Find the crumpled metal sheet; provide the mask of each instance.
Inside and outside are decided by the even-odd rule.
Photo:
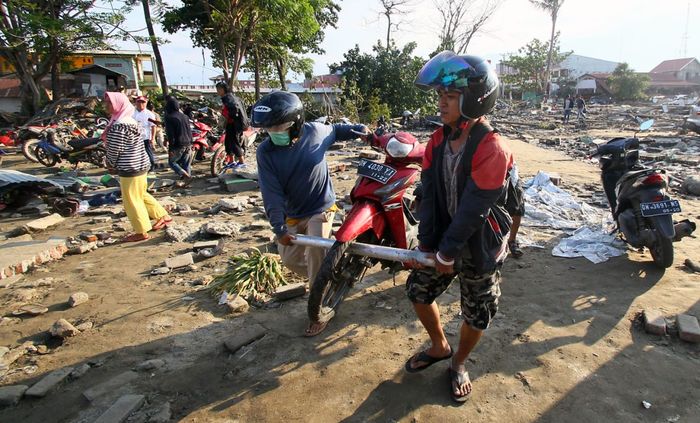
[[[610,258],[620,256],[625,254],[625,244],[618,237],[609,234],[601,227],[596,228],[590,227],[584,227],[575,231],[571,237],[562,239],[558,245],[553,248],[552,253],[553,256],[570,258],[573,257],[584,257],[595,264],[601,263],[606,261]]]
[[[63,194],[64,188],[59,184],[48,179],[13,170],[8,170],[2,169],[0,172],[0,191],[4,191],[11,188],[17,187],[36,186],[50,190],[56,190]]]

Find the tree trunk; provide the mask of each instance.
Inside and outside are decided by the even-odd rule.
[[[553,46],[555,35],[555,30],[557,17],[557,13],[553,11],[552,16],[552,26],[550,39],[550,43],[548,53],[547,66],[545,76],[545,93],[548,97],[550,95],[551,85],[550,77],[551,73]]]
[[[391,22],[391,18],[389,13],[387,13],[386,16],[387,16],[388,24],[387,30],[386,45],[387,51],[388,51],[390,44],[390,40]]]
[[[58,63],[59,59],[57,57],[52,60],[51,69],[51,79],[52,97],[52,101],[56,101],[61,97],[60,76]]]
[[[162,89],[163,96],[167,96],[169,92],[162,59],[156,37],[155,35],[150,12],[149,0],[142,0],[142,3],[144,11],[144,15],[156,63],[158,73]]]
[[[259,100],[260,96],[260,62],[259,55],[257,47],[253,50],[254,56],[254,67],[255,89],[255,101]]]
[[[287,91],[287,89],[285,77],[286,72],[285,71],[285,67],[284,60],[282,59],[278,59],[276,60],[275,61],[275,66],[277,70],[278,74],[278,76],[281,86],[282,91]]]

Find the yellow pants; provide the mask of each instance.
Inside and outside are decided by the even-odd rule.
[[[123,205],[135,233],[140,234],[145,234],[152,229],[150,218],[156,220],[168,215],[166,211],[147,191],[147,174],[143,175],[134,177],[120,177],[120,184],[122,193]]]

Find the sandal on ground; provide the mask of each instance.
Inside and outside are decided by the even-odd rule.
[[[153,230],[159,230],[170,225],[173,221],[173,217],[167,216],[159,219],[158,220],[152,227]]]
[[[519,258],[523,256],[523,252],[518,242],[516,241],[509,241],[508,244],[509,249],[514,258]]]
[[[456,371],[449,367],[448,370],[448,376],[450,384],[450,393],[454,401],[461,403],[465,402],[468,398],[472,391],[464,395],[458,395],[455,391],[455,386],[459,387],[467,383],[472,384],[467,371],[462,372]]]
[[[305,329],[304,336],[307,337],[313,337],[321,333],[326,327],[328,323],[329,322],[311,322],[306,330]],[[315,325],[316,326],[313,330],[312,327]]]
[[[150,239],[150,237],[148,234],[144,234],[134,233],[121,238],[121,242],[125,243],[130,242],[135,242],[144,241]]]
[[[429,367],[438,362],[451,358],[453,354],[451,346],[449,354],[443,357],[434,357],[427,354],[427,350],[425,350],[415,354],[406,362],[405,367],[406,372],[411,373],[416,373],[421,371]],[[421,362],[425,364],[415,367],[412,366],[412,364],[417,362]]]

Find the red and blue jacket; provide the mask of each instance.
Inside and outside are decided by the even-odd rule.
[[[487,273],[495,269],[500,245],[487,245],[495,241],[484,236],[483,225],[490,224],[495,232],[499,230],[497,223],[490,212],[504,196],[508,172],[513,165],[513,156],[506,142],[491,128],[480,141],[468,137],[467,144],[477,142],[478,146],[471,157],[471,171],[467,165],[469,146],[465,144],[465,153],[457,166],[458,184],[458,207],[454,216],[450,217],[447,204],[443,162],[444,152],[452,128],[444,126],[433,133],[426,148],[423,160],[421,179],[423,194],[419,212],[420,220],[418,237],[422,249],[440,252],[441,256],[446,259],[469,257],[472,265],[478,273]],[[488,125],[483,118],[466,127],[463,131],[470,131],[476,124]],[[470,250],[465,254],[465,248]]]

